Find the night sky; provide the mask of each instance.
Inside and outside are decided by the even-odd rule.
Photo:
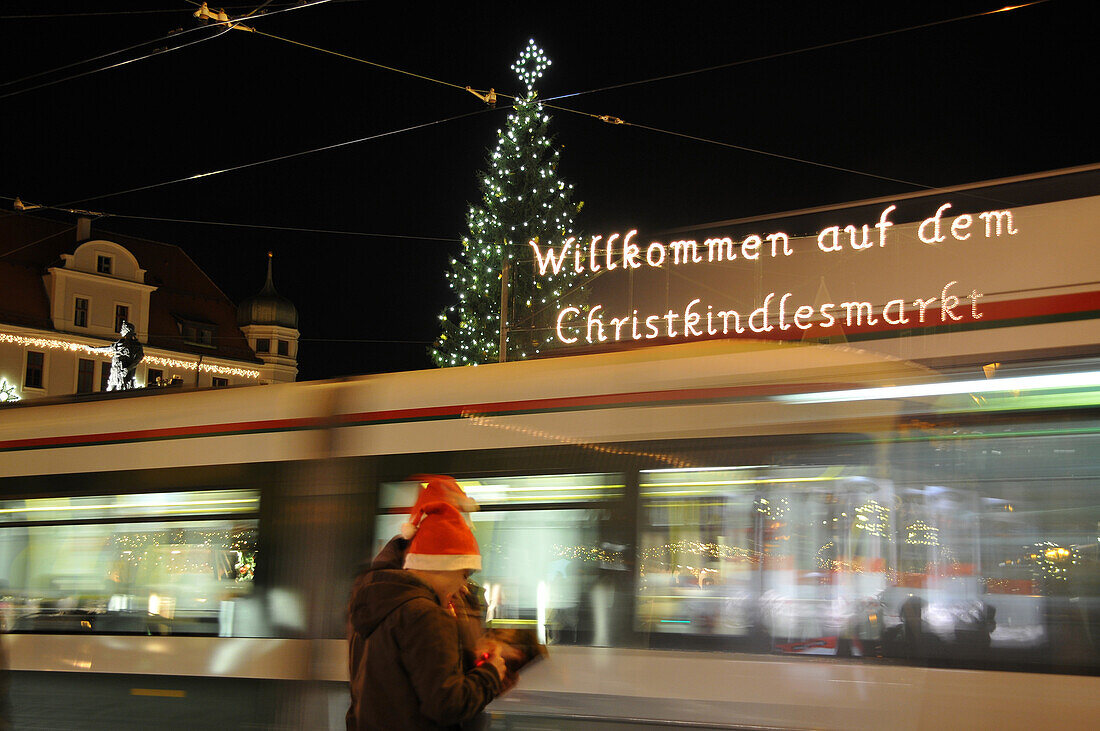
[[[666,229],[1100,162],[1095,116],[1097,10],[1069,0],[1050,0],[1007,12],[942,22],[1002,7],[996,3],[810,3],[738,2],[667,4],[648,12],[641,3],[384,3],[338,0],[286,12],[288,2],[271,2],[264,16],[244,21],[259,30],[449,83],[516,94],[521,87],[508,67],[532,37],[554,60],[539,93],[562,107],[701,138],[880,176],[860,175],[550,109],[562,157],[560,172],[584,204],[578,228],[594,233],[638,227],[643,237]],[[0,205],[10,209],[11,199],[115,214],[94,223],[93,232],[117,232],[180,245],[235,302],[262,287],[266,250],[274,251],[276,287],[300,308],[300,379],[429,367],[425,348],[437,335],[437,315],[452,299],[443,274],[464,232],[466,206],[477,199],[476,177],[507,115],[507,101],[491,110],[465,91],[238,30],[200,25],[184,0],[74,2],[5,0],[0,6]],[[428,126],[314,154],[120,195],[100,196],[416,126]],[[354,236],[180,223],[153,219],[231,222],[382,235]],[[35,90],[37,85],[187,43],[187,47]],[[743,61],[723,69],[603,91],[575,93]],[[58,72],[7,83],[146,41],[158,42]],[[797,53],[788,52],[873,35],[878,37]],[[256,6],[232,4],[226,10],[235,17]]]

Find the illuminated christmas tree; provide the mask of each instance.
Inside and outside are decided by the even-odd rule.
[[[489,153],[487,169],[478,181],[482,197],[480,205],[470,206],[467,216],[468,234],[463,238],[461,254],[453,260],[447,278],[459,301],[440,315],[442,333],[430,352],[437,365],[446,366],[488,363],[500,360],[502,272],[507,273],[507,361],[530,357],[555,344],[554,319],[564,297],[572,295],[578,275],[567,265],[558,274],[538,275],[529,241],[558,246],[573,234],[573,217],[578,208],[571,201],[572,186],[560,179],[557,173],[559,154],[548,131],[550,118],[537,98],[535,84],[551,62],[532,40],[512,67],[526,87],[526,96],[516,99],[504,130],[498,130],[497,146]]]

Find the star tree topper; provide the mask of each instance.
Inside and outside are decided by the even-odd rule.
[[[551,61],[531,38],[526,48],[522,51],[518,60],[512,64],[511,68],[525,84],[529,95],[533,93],[535,84],[542,76]]]

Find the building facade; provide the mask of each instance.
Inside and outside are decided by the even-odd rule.
[[[89,219],[82,218],[76,224],[24,214],[12,214],[0,219],[0,402],[106,391],[111,355],[97,350],[116,342],[122,321],[130,322],[145,352],[136,374],[137,387],[172,385],[203,388],[290,382],[297,377],[297,310],[273,289],[270,261],[265,289],[237,307],[180,247],[128,236],[92,233]]]

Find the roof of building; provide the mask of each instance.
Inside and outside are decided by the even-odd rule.
[[[268,252],[267,278],[263,289],[257,294],[242,301],[237,311],[237,323],[242,327],[249,325],[273,325],[287,328],[296,329],[298,324],[298,313],[294,303],[278,294],[274,286],[272,275],[272,253]]]
[[[147,345],[172,351],[260,363],[237,324],[237,307],[179,246],[96,230],[91,237],[117,243],[131,252],[146,271],[145,283],[158,288],[150,294],[149,335]],[[75,223],[53,220],[25,213],[7,213],[0,216],[0,323],[53,331],[49,300],[43,278],[50,267],[62,265],[62,254],[71,254],[78,245]],[[213,347],[183,341],[180,325],[182,321],[214,325]]]

